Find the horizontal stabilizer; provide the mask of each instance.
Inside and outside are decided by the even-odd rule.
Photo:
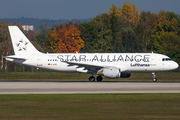
[[[25,60],[27,59],[19,56],[11,55],[13,56],[7,56],[4,58],[11,59],[24,60]]]

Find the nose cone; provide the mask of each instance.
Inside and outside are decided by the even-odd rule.
[[[175,62],[173,62],[173,67],[172,65],[173,69],[176,69],[180,66]]]

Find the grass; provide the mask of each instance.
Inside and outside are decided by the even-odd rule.
[[[40,80],[47,81],[88,81],[88,79],[91,75],[90,74],[68,73],[50,72],[0,72],[0,81],[5,80],[10,80],[31,81],[36,81]],[[103,81],[152,81],[152,74],[150,73],[132,73],[131,77],[129,78],[124,78],[112,79],[104,78]],[[164,72],[160,73],[156,73],[156,74],[158,81],[180,81],[180,72]],[[95,77],[97,76],[96,74]]]
[[[131,119],[141,120],[148,119],[146,120],[163,119],[180,119],[180,94],[80,94],[64,95],[60,94],[58,95],[0,95],[0,119],[7,120],[11,119],[16,120],[44,120],[42,119],[51,120],[90,120],[94,119],[103,120],[115,120],[119,119],[124,120],[133,120]]]
[[[51,120],[90,120],[94,119],[103,120],[115,120],[119,119],[124,120],[141,120],[168,119],[180,119],[180,94],[73,94],[67,95],[63,94],[51,95],[41,95],[0,95],[0,119],[5,120],[13,119],[14,120]],[[48,72],[0,72],[0,81],[6,80],[21,81],[34,81],[38,80],[49,81],[88,81],[89,74],[68,73]],[[132,73],[132,77],[124,79],[109,79],[105,78],[104,81],[152,81],[151,73]],[[158,81],[180,81],[180,74],[177,72],[167,72],[163,73],[156,73]]]

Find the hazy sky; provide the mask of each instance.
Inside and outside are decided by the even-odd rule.
[[[78,19],[94,17],[97,15],[105,12],[108,13],[110,7],[114,4],[118,7],[122,7],[124,3],[125,2],[129,2],[136,5],[141,13],[141,11],[150,11],[154,13],[156,13],[160,11],[160,9],[162,9],[166,11],[172,11],[180,15],[180,0],[0,0],[0,18],[19,18],[23,16],[24,17],[33,18],[37,18],[58,19],[69,19],[78,18]]]

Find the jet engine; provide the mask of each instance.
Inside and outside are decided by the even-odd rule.
[[[120,74],[120,69],[113,67],[107,67],[109,68],[104,68],[97,72],[99,73],[96,74],[101,75],[103,75],[108,78],[119,78],[121,73]]]
[[[108,68],[104,68],[97,72],[98,75],[103,75],[104,77],[111,78],[119,78],[119,77],[123,78],[127,78],[131,76],[131,73],[121,72],[120,73],[120,69],[115,67],[106,67]]]

